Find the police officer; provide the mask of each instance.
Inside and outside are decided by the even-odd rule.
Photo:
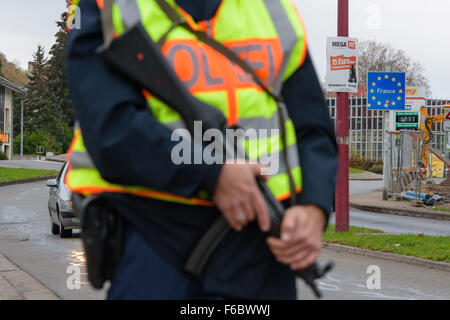
[[[104,43],[107,31],[118,38],[137,22],[142,23],[154,41],[166,37],[161,50],[191,94],[224,112],[230,126],[235,125],[273,129],[279,116],[274,100],[253,81],[252,77],[185,29],[175,26],[155,0],[116,0],[108,12],[104,11],[108,1],[78,0],[81,28],[70,32],[68,47],[68,73],[70,89],[79,123],[71,150],[73,165],[66,181],[72,191],[85,195],[102,195],[126,221],[123,255],[114,275],[108,295],[108,299],[203,299],[226,298],[261,299],[296,299],[295,270],[303,269],[316,261],[321,244],[321,238],[332,205],[337,163],[335,137],[320,85],[307,49],[304,27],[290,0],[166,0],[193,29],[207,34],[234,51],[251,66],[264,83],[283,96],[286,106],[287,153],[280,152],[280,157],[289,157],[296,190],[294,206],[287,200],[292,197],[286,166],[270,177],[262,175],[262,167],[257,164],[174,164],[171,157],[175,143],[171,138],[171,131],[182,126],[182,119],[173,109],[128,81],[104,63],[95,52]],[[208,263],[201,278],[195,278],[182,270],[195,244],[221,213],[233,229],[225,238]],[[272,192],[287,208],[281,230],[281,239],[267,238],[264,233],[270,228],[270,221],[264,201],[255,181],[255,177],[265,178]],[[105,16],[109,19],[112,30],[105,29]]]

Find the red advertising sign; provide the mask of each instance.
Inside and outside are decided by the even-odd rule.
[[[3,143],[8,143],[9,141],[9,135],[7,134],[0,134],[0,142]]]
[[[331,71],[344,70],[349,70],[351,67],[351,65],[356,66],[357,61],[355,56],[349,57],[343,56],[345,55],[341,55],[339,56],[331,56]]]

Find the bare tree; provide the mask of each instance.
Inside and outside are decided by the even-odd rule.
[[[422,65],[407,55],[405,51],[393,48],[390,44],[382,43],[372,40],[362,40],[360,44],[359,73],[360,84],[364,86],[367,82],[367,73],[370,71],[381,72],[390,70],[392,72],[406,72],[406,85],[424,87],[428,96],[431,96],[429,81],[424,74],[424,69]]]

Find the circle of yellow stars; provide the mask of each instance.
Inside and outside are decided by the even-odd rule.
[[[385,100],[384,107],[387,108],[391,105],[391,106],[395,106],[396,105],[396,101]],[[383,102],[381,101],[377,101],[377,105],[379,106],[383,105]],[[387,81],[390,77],[387,73],[384,77]],[[372,88],[368,91],[373,94],[376,91]],[[394,77],[393,77],[390,79],[394,82],[396,82],[398,80]],[[402,83],[398,81],[397,85],[398,87],[402,87]],[[397,96],[397,101],[401,101],[402,100],[401,96]],[[372,87],[374,87],[377,85],[376,82],[372,82]],[[372,96],[372,100],[376,102],[376,96]],[[380,76],[376,79],[379,81],[383,80],[382,79],[382,77]],[[403,94],[403,89],[400,89],[398,93]]]

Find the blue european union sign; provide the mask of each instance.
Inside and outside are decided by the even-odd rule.
[[[406,89],[405,78],[405,73],[385,72],[368,72],[368,79],[367,89],[368,107],[369,110],[405,110],[405,93]]]

